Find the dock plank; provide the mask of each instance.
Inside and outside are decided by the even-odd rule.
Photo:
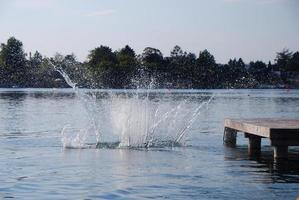
[[[263,137],[271,138],[273,134],[273,137],[277,137],[277,135],[287,133],[299,134],[299,120],[295,119],[225,119],[224,126],[228,128],[234,129],[238,131],[252,134],[257,135]]]
[[[249,139],[249,144],[248,149],[249,155],[260,155],[261,138],[270,138],[270,143],[274,148],[274,159],[286,159],[287,157],[288,146],[299,146],[299,119],[225,119],[224,124],[224,143],[235,147],[236,141],[236,132],[244,132],[245,137]]]

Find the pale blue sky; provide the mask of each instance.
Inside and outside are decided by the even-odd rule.
[[[294,51],[299,49],[299,0],[293,0],[0,0],[0,43],[5,42],[11,36],[15,36],[23,42],[26,51],[40,51],[43,55],[51,56],[58,52],[65,54],[73,52],[80,61],[85,60],[90,50],[101,45],[107,45],[116,50],[128,44],[135,49],[137,53],[141,53],[144,48],[148,46],[160,49],[165,56],[169,55],[170,50],[177,44],[185,50],[198,54],[200,50],[207,49],[215,56],[217,62],[226,63],[230,58],[241,57],[247,62],[251,60],[261,60],[266,61],[275,59],[275,52],[281,51],[284,47]]]

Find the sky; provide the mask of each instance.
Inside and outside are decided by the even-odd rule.
[[[107,45],[115,51],[129,44],[139,55],[146,46],[160,49],[164,56],[168,56],[175,45],[179,45],[185,51],[194,53],[198,55],[200,51],[207,49],[213,54],[218,63],[225,63],[231,58],[242,58],[246,62],[254,60],[271,61],[275,59],[276,53],[286,48],[292,51],[299,51],[299,0],[0,0],[0,43],[5,43],[9,37],[13,36],[22,41],[26,52],[33,52],[37,50],[45,56],[52,56],[57,52],[64,54],[74,53],[80,62],[86,60],[90,50],[101,45]]]

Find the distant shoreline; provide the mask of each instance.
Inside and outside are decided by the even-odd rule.
[[[286,48],[277,53],[275,63],[265,63],[259,60],[246,63],[240,58],[234,58],[223,64],[217,63],[215,58],[206,48],[197,55],[193,53],[184,51],[182,48],[176,45],[171,52],[170,56],[163,56],[160,50],[152,47],[146,47],[141,55],[137,55],[133,49],[127,45],[119,50],[113,51],[110,47],[102,45],[91,50],[86,62],[79,62],[74,54],[64,55],[57,53],[52,58],[45,57],[37,51],[33,54],[24,52],[22,42],[13,37],[8,39],[7,44],[1,44],[0,53],[0,87],[11,88],[15,87],[26,88],[68,88],[66,81],[76,83],[77,87],[88,88],[105,88],[109,89],[150,88],[184,89],[250,89],[299,88],[299,51],[293,53]]]
[[[233,89],[240,90],[258,90],[262,89],[265,90],[270,89],[268,90],[275,89],[285,90],[292,89],[299,89],[299,87],[297,86],[289,86],[291,85],[286,86],[282,85],[280,86],[276,86],[266,85],[268,86],[264,86],[252,88],[139,88],[137,89],[144,90],[235,90]],[[0,87],[0,89],[17,89],[15,90],[22,89],[73,89],[70,87]],[[85,89],[90,90],[88,89],[95,90],[135,90],[138,88],[94,88],[82,87],[78,87],[78,89]]]

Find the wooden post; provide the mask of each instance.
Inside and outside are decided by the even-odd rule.
[[[226,146],[231,147],[235,147],[236,145],[237,131],[226,127],[224,129],[223,142]]]
[[[253,157],[257,157],[260,156],[261,152],[261,137],[254,135],[248,135],[247,133],[247,136],[249,140],[248,148],[248,152],[249,156]]]
[[[280,145],[278,146],[274,146],[274,160],[286,160],[288,157],[288,146],[284,145]]]

